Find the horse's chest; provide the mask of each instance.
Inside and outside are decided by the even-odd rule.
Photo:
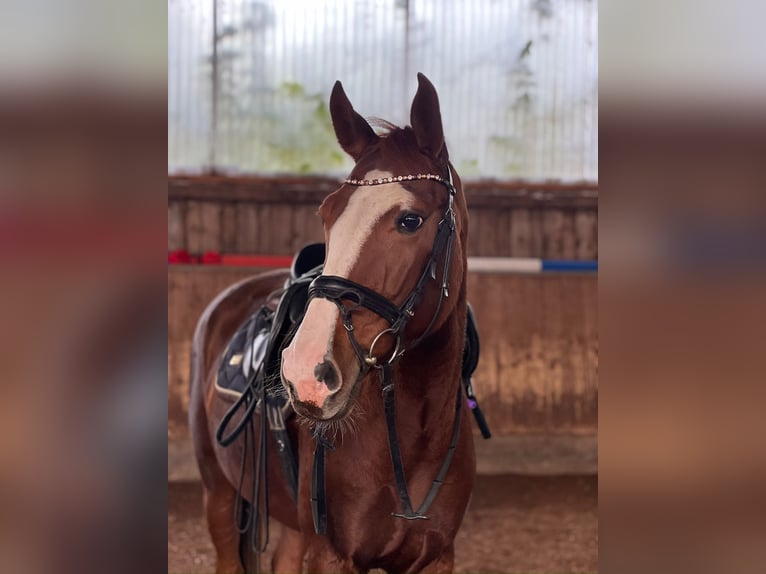
[[[381,523],[370,528],[355,531],[342,529],[331,537],[331,542],[339,556],[350,559],[358,569],[365,571],[376,568],[392,571],[418,570],[424,565],[435,561],[447,551],[450,543],[443,533],[432,530],[425,524],[397,521],[387,527]]]
[[[351,481],[347,475],[345,481],[328,486],[328,537],[337,555],[351,559],[359,569],[382,568],[396,571],[407,570],[414,564],[438,558],[452,541],[448,533],[457,529],[451,512],[437,504],[432,507],[429,520],[410,521],[391,516],[393,512],[399,512],[400,502],[389,474],[359,473]]]

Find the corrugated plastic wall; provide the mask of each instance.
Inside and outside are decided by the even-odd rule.
[[[440,94],[444,124],[451,156],[464,178],[597,180],[597,79],[597,3],[593,0],[216,0],[169,0],[169,173],[198,173],[214,169],[226,173],[272,174],[285,173],[340,175],[348,171],[351,162],[339,151],[332,130],[326,101],[335,79],[340,79],[358,112],[408,124],[409,105],[416,88],[416,72],[422,71],[434,82]]]

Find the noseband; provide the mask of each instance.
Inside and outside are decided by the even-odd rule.
[[[448,297],[449,270],[453,251],[456,226],[453,205],[456,193],[449,165],[447,178],[432,174],[407,175],[368,180],[346,179],[345,183],[357,186],[368,186],[417,180],[434,180],[444,185],[448,192],[447,206],[438,225],[431,252],[418,280],[402,304],[398,305],[368,287],[342,277],[321,275],[314,280],[308,290],[309,301],[314,298],[323,298],[334,302],[339,310],[351,344],[360,362],[360,380],[372,367],[379,370],[390,452],[401,512],[393,512],[392,516],[408,520],[427,519],[426,513],[443,483],[455,452],[460,431],[462,388],[458,385],[451,439],[440,469],[421,505],[414,510],[409,494],[396,430],[394,385],[391,380],[391,368],[406,352],[420,343],[432,329],[440,312],[444,298]],[[436,280],[438,261],[443,252],[444,258],[439,300],[435,311],[426,329],[413,341],[402,346],[402,338],[405,327],[415,314],[415,309],[420,302],[428,279]],[[331,446],[318,435],[312,472],[311,501],[315,532],[325,534],[327,525],[327,513],[325,491],[325,449]],[[366,308],[388,321],[389,326],[374,337],[368,350],[363,350],[355,335],[352,314],[361,308]],[[387,333],[396,339],[396,344],[388,360],[380,362],[374,353],[375,344]]]
[[[399,360],[404,354],[422,341],[432,329],[441,309],[444,297],[448,297],[449,270],[454,245],[455,221],[453,206],[456,191],[452,180],[451,169],[448,165],[447,178],[432,174],[396,176],[370,180],[346,179],[345,183],[357,186],[370,186],[419,180],[434,180],[444,185],[448,191],[447,206],[438,225],[431,253],[417,282],[402,304],[398,306],[389,299],[369,288],[346,278],[329,275],[321,275],[314,280],[308,290],[309,301],[315,298],[323,298],[334,302],[339,310],[350,341],[362,367],[360,377],[365,375],[370,368],[380,369],[385,365],[391,366]],[[402,338],[405,327],[415,314],[415,310],[420,301],[428,278],[436,280],[436,270],[439,258],[445,252],[439,300],[431,321],[420,337],[402,346]],[[352,314],[361,308],[366,308],[386,320],[390,325],[374,337],[367,351],[362,348],[355,335]],[[379,361],[374,354],[375,345],[386,333],[397,340],[394,349],[387,361]]]

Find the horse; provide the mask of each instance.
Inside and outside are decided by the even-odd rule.
[[[380,120],[377,132],[353,107],[339,81],[335,83],[330,99],[331,120],[339,145],[356,163],[340,188],[326,197],[317,211],[324,225],[326,254],[321,274],[311,282],[301,321],[280,348],[279,370],[273,382],[288,399],[295,416],[283,422],[294,448],[298,468],[294,492],[280,464],[277,442],[271,434],[248,447],[242,437],[225,448],[214,437],[234,399],[216,389],[215,380],[225,346],[243,320],[288,278],[285,271],[276,271],[240,282],[218,296],[202,314],[193,339],[189,420],[203,486],[207,523],[216,552],[216,573],[243,572],[239,530],[232,518],[241,496],[253,506],[268,504],[270,516],[283,526],[270,564],[273,572],[320,572],[365,572],[376,567],[389,572],[452,572],[454,565],[454,541],[468,505],[475,478],[475,452],[460,378],[467,319],[466,283],[468,216],[461,180],[449,160],[436,88],[422,73],[410,110],[410,126],[401,128]],[[249,449],[262,453],[263,468],[242,462]],[[265,414],[254,410],[250,424],[265,434]],[[269,488],[249,489],[261,476]]]

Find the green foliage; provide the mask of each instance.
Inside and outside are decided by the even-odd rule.
[[[248,123],[252,123],[254,136],[248,141],[242,141],[240,149],[247,150],[245,169],[257,172],[312,174],[338,170],[348,161],[337,144],[327,103],[328,93],[307,93],[303,85],[296,82],[283,82],[274,92],[254,97],[252,104],[244,111]]]
[[[286,95],[293,97],[298,97],[304,95],[304,89],[302,85],[298,83],[294,82],[283,82],[281,86],[281,90],[286,93]]]
[[[529,56],[531,52],[531,48],[533,44],[533,43],[532,39],[528,40],[524,47],[520,52],[518,59],[519,60],[521,60]]]
[[[479,160],[475,158],[469,159],[460,161],[458,165],[456,166],[458,171],[461,175],[461,177],[479,177],[481,174]]]

